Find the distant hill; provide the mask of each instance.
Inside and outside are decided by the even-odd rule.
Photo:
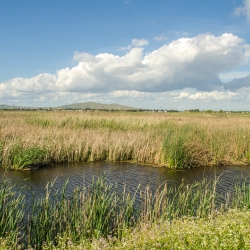
[[[0,105],[0,110],[29,110],[38,109],[40,108],[34,107],[25,107],[21,106],[7,105],[4,104]]]
[[[0,109],[13,109],[13,106],[2,104],[1,106],[0,104]]]
[[[48,109],[63,110],[84,110],[88,109],[95,110],[140,110],[137,108],[132,107],[128,106],[125,106],[117,104],[104,104],[92,102],[86,102],[84,103],[77,103],[73,104],[65,105],[55,107],[51,107]],[[43,108],[39,107],[28,107],[9,105],[2,104],[1,106],[0,104],[0,110],[32,110],[36,109],[37,110],[42,109],[46,109],[46,107]]]
[[[86,102],[84,103],[78,103],[66,105],[58,106],[59,107],[54,107],[54,109],[63,109],[80,110],[91,109],[91,110],[95,109],[102,110],[138,110],[138,108],[131,107],[129,106],[125,106],[117,104],[104,104],[92,102]]]

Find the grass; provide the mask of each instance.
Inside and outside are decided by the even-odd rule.
[[[29,169],[33,168],[38,167],[42,164],[46,154],[46,150],[38,148],[28,148],[26,149],[20,150],[19,152],[14,155],[13,164],[11,168],[15,170],[20,170]]]
[[[0,247],[3,239],[4,244],[11,245],[17,245],[20,240],[22,236],[20,232],[24,229],[22,223],[24,216],[24,197],[16,192],[15,194],[15,185],[11,184],[5,177],[0,182]]]
[[[250,237],[249,233],[250,227],[250,212],[243,211],[231,210],[225,214],[220,214],[213,218],[206,219],[202,218],[193,218],[187,217],[180,219],[176,219],[170,222],[168,221],[162,221],[152,224],[145,224],[129,233],[122,241],[113,244],[112,240],[104,239],[99,239],[87,244],[85,241],[80,244],[74,244],[68,239],[61,237],[59,245],[61,247],[47,246],[43,249],[117,249],[121,250],[144,249],[191,249],[195,250],[204,249],[210,250],[211,249],[250,249]]]
[[[236,191],[219,198],[216,191],[217,181],[203,181],[188,185],[183,184],[178,187],[163,185],[155,193],[151,193],[149,189],[142,190],[138,189],[137,193],[131,194],[124,188],[124,192],[117,192],[116,187],[106,183],[105,178],[101,177],[94,180],[90,186],[77,188],[72,192],[67,192],[67,181],[61,190],[53,190],[53,182],[46,186],[44,196],[34,198],[31,205],[32,209],[27,212],[26,207],[30,207],[25,198],[16,191],[11,183],[4,179],[0,184],[0,200],[1,204],[0,229],[0,246],[4,246],[2,249],[55,249],[181,249],[197,249],[201,248],[208,249],[210,245],[213,249],[248,249],[249,245],[250,213],[250,185],[245,184],[236,187]]]
[[[42,164],[66,162],[123,161],[128,161],[151,164],[157,166],[165,166],[171,168],[184,168],[197,167],[203,165],[248,165],[250,161],[250,129],[249,116],[245,114],[202,114],[131,112],[104,112],[99,111],[67,112],[62,111],[52,112],[39,111],[21,112],[2,111],[0,115],[0,164],[6,168],[11,168],[15,165],[13,160],[20,157],[21,152],[27,152],[33,148],[46,150],[45,154],[41,151]]]

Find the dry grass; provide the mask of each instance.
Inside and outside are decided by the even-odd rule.
[[[45,164],[55,162],[109,161],[131,161],[178,168],[205,165],[244,165],[249,164],[250,158],[250,117],[244,114],[239,115],[227,114],[212,114],[159,113],[105,112],[98,111],[68,112],[21,112],[1,111],[0,116],[0,157],[1,165],[5,167],[11,167],[15,156],[21,149],[36,148],[46,149],[47,153],[43,161]]]

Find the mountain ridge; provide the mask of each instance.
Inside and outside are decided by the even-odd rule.
[[[105,104],[93,102],[85,102],[83,103],[76,103],[67,105],[63,105],[56,107],[53,108],[56,109],[78,109],[82,110],[87,109],[97,109],[102,110],[100,109],[107,110],[136,110],[139,108],[134,108],[134,107],[117,104]]]
[[[25,110],[42,109],[46,109],[65,110],[63,109],[70,110],[88,110],[86,109],[95,110],[139,110],[139,108],[132,107],[113,103],[114,104],[106,104],[94,102],[84,102],[82,103],[76,103],[64,105],[62,105],[54,107],[34,107],[14,106],[4,104],[0,104],[0,109],[5,110]]]

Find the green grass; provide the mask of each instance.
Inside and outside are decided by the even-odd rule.
[[[114,243],[114,239],[98,239],[92,242],[82,242],[78,244],[75,244],[65,237],[60,237],[59,243],[59,247],[51,246],[47,245],[44,249],[115,249],[123,250],[144,249],[152,250],[161,249],[171,250],[174,249],[188,249],[197,250],[204,249],[206,250],[233,249],[237,250],[242,249],[250,249],[250,211],[229,210],[226,214],[219,214],[215,217],[206,219],[204,218],[199,218],[185,217],[181,219],[175,219],[172,221],[159,221],[156,223],[142,225],[134,230],[127,233],[123,240]]]
[[[14,155],[13,164],[11,168],[15,170],[21,170],[28,169],[41,166],[43,163],[44,159],[46,155],[46,150],[38,148],[28,148],[26,149],[20,150],[19,152]]]
[[[5,244],[12,246],[17,245],[21,238],[22,237],[21,232],[23,230],[23,226],[22,222],[24,217],[24,197],[15,191],[15,185],[11,184],[4,176],[4,179],[0,181],[0,241],[1,243],[1,238],[4,239]]]
[[[53,184],[47,184],[43,197],[34,197],[31,210],[26,218],[24,216],[27,205],[25,198],[19,195],[8,181],[1,181],[0,186],[0,247],[2,243],[8,248],[13,249],[19,245],[23,248],[32,247],[36,249],[72,249],[68,245],[80,246],[91,249],[104,248],[110,249],[114,248],[121,249],[160,249],[164,248],[169,249],[174,246],[186,249],[189,245],[192,250],[202,246],[208,249],[209,244],[222,244],[225,240],[228,247],[232,245],[228,240],[231,231],[231,237],[235,237],[234,246],[248,246],[248,237],[245,227],[250,228],[249,212],[250,204],[250,186],[245,184],[236,188],[236,192],[231,193],[231,196],[218,197],[216,191],[217,181],[203,181],[188,185],[183,184],[178,187],[163,185],[156,193],[152,193],[148,188],[144,190],[138,189],[137,193],[118,192],[115,187],[107,183],[104,178],[97,178],[90,186],[77,188],[72,192],[67,192],[67,182],[61,190],[53,191]],[[237,222],[233,221],[233,215],[239,215],[239,218],[234,218]],[[140,203],[134,199],[140,197]]]

